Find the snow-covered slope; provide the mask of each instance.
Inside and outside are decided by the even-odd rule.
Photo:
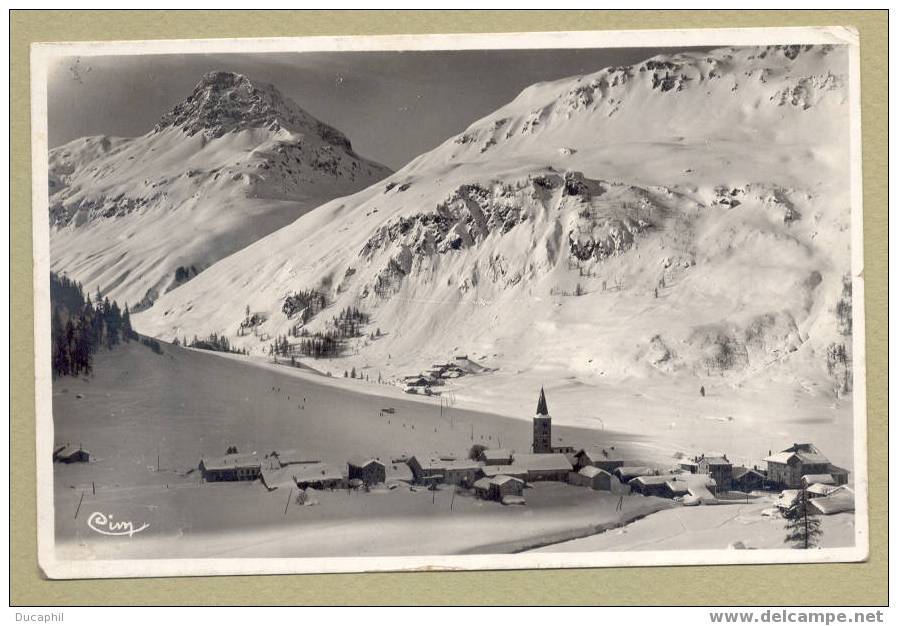
[[[54,149],[49,154],[49,178],[52,267],[82,282],[91,293],[98,288],[110,296],[142,308],[219,260],[298,218],[307,211],[331,199],[357,191],[390,174],[389,169],[355,155],[348,139],[339,131],[316,120],[270,85],[254,83],[242,75],[217,71],[203,76],[190,96],[166,113],[152,131],[138,138],[85,137]]]
[[[209,269],[134,320],[141,331],[168,339],[222,331],[257,355],[266,353],[273,336],[304,333],[301,309],[309,300],[289,296],[312,288],[325,296],[326,309],[309,309],[305,331],[327,331],[338,311],[351,305],[373,316],[364,336],[350,342],[342,362],[389,375],[410,374],[460,352],[527,382],[570,380],[587,385],[658,377],[742,381],[757,376],[830,398],[845,386],[840,345],[850,350],[850,287],[843,286],[849,269],[849,222],[847,53],[837,46],[730,49],[657,57],[638,64],[532,86],[508,104],[383,181],[353,195],[331,201]]]

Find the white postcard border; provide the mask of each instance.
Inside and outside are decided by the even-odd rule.
[[[858,32],[851,27],[755,28],[672,30],[646,30],[315,37],[34,43],[31,49],[31,93],[33,253],[38,562],[48,578],[96,578],[397,571],[536,569],[595,567],[853,562],[866,560],[869,550],[864,292],[863,225],[861,175],[860,64]],[[52,455],[53,435],[50,359],[49,235],[47,175],[48,171],[47,82],[49,64],[60,57],[155,54],[450,50],[611,47],[737,46],[780,44],[847,44],[849,51],[852,212],[851,229],[854,382],[855,546],[806,551],[787,549],[765,550],[708,550],[435,556],[391,557],[150,559],[75,561],[56,558]]]

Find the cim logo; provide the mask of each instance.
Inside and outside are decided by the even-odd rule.
[[[93,512],[87,519],[87,526],[99,534],[110,536],[126,536],[130,537],[148,528],[149,524],[147,523],[135,528],[134,523],[130,521],[115,521],[113,515],[107,515],[101,512]]]

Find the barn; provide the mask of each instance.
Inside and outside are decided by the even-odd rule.
[[[571,463],[563,453],[539,453],[537,454],[516,454],[513,462],[509,467],[509,471],[515,474],[526,473],[526,480],[530,482],[537,481],[553,481],[566,482],[573,467]]]
[[[293,475],[296,485],[300,488],[305,489],[310,487],[318,490],[343,488],[347,480],[338,467],[327,463],[307,463],[293,466]]]
[[[688,492],[688,487],[686,481],[677,481],[676,475],[650,475],[648,476],[639,476],[630,480],[628,484],[633,492],[648,496],[668,497],[672,497],[676,495],[683,495]]]
[[[608,472],[595,466],[585,466],[577,472],[572,472],[569,476],[569,482],[574,485],[590,487],[592,490],[612,491],[612,475]]]
[[[513,460],[513,454],[510,450],[502,449],[484,449],[480,454],[479,460],[486,465],[510,465]]]
[[[256,454],[245,454],[231,453],[220,457],[202,458],[199,464],[199,469],[204,480],[208,482],[219,482],[250,481],[258,479],[261,474],[261,461]]]
[[[501,502],[506,496],[521,496],[525,485],[524,481],[513,477],[501,475],[490,478],[483,477],[474,482],[474,489],[478,496],[482,498]]]
[[[697,467],[697,473],[706,474],[710,475],[714,480],[719,490],[726,491],[731,488],[733,475],[733,467],[731,462],[727,459],[726,455],[718,456],[708,456],[702,455],[696,459]]]
[[[602,447],[586,448],[582,449],[576,453],[576,463],[575,468],[580,469],[589,466],[601,469],[608,473],[612,473],[617,468],[624,466],[625,462],[622,456],[617,452],[613,446],[608,447]]]
[[[414,456],[407,462],[416,483],[441,482],[458,485],[472,485],[482,474],[482,467],[478,462],[467,460],[450,460],[429,456]]]
[[[623,483],[627,483],[633,479],[640,476],[647,476],[657,474],[657,470],[653,468],[645,466],[623,466],[615,469],[612,473]]]
[[[732,489],[748,493],[754,491],[763,489],[766,482],[766,475],[756,468],[751,468],[740,466],[734,466],[732,470]]]
[[[360,480],[366,485],[372,485],[386,482],[386,467],[384,463],[375,458],[358,458],[352,459],[348,462],[348,478],[351,480],[356,479]]]

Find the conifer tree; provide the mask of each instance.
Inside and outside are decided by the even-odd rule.
[[[822,533],[820,526],[820,519],[814,515],[806,488],[802,488],[794,503],[783,514],[787,521],[786,528],[787,533],[784,542],[790,544],[797,549],[808,549],[816,546]]]

